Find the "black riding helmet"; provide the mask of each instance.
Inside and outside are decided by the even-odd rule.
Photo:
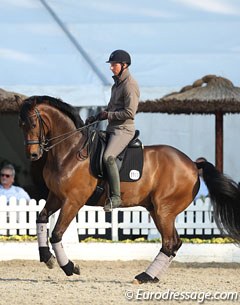
[[[128,52],[127,52],[123,50],[117,50],[113,51],[110,55],[109,59],[106,63],[116,62],[117,63],[124,63],[128,64],[129,67],[131,64],[131,58]]]

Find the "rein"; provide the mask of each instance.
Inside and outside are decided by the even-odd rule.
[[[47,139],[44,141],[44,145],[43,150],[47,152],[56,146],[64,141],[69,138],[77,132],[78,132],[90,127],[90,126],[95,124],[99,121],[95,121],[95,122],[89,124],[72,131],[56,136],[49,139]],[[62,139],[55,143],[50,146],[45,146],[51,141],[55,140],[60,139],[61,137]],[[81,150],[85,148],[87,146],[88,142],[88,136],[87,139],[83,145],[83,148],[82,146]]]
[[[76,133],[90,127],[90,126],[95,124],[99,122],[98,120],[92,123],[83,126],[74,130],[48,139],[45,137],[44,126],[44,125],[47,126],[45,122],[41,116],[39,111],[36,107],[34,110],[35,112],[36,113],[31,116],[36,116],[38,120],[39,124],[39,135],[38,140],[31,140],[25,141],[25,145],[33,145],[38,144],[43,151],[47,152],[49,151],[59,144],[66,140],[72,136]],[[79,152],[79,155],[81,159],[86,158],[86,157],[82,155],[81,151],[87,146],[89,141],[88,136],[87,138]],[[48,146],[51,141],[57,140],[59,139],[60,140],[50,146]]]

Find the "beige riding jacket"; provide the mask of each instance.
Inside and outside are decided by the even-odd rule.
[[[112,87],[111,93],[111,97],[108,105],[106,111],[108,111],[108,122],[107,131],[110,131],[116,127],[122,125],[126,126],[133,125],[134,128],[134,117],[137,111],[138,107],[140,94],[138,85],[131,75],[128,69],[125,69],[120,77],[113,76],[114,81],[114,85]]]

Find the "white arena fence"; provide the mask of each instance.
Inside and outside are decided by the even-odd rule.
[[[110,220],[106,215],[111,213],[105,213],[102,207],[96,207],[84,206],[78,213],[76,217],[72,222],[65,234],[71,235],[72,240],[77,241],[82,236],[88,236],[103,235],[110,230],[112,240],[119,240],[119,228],[124,236],[134,235],[135,236],[147,236],[149,240],[160,236],[148,211],[141,207],[125,208],[115,209],[111,214]],[[28,203],[24,198],[18,201],[13,196],[8,203],[5,196],[0,196],[0,235],[36,235],[36,222],[37,216],[42,209],[45,203],[43,199],[38,202],[32,198]],[[193,202],[185,211],[178,215],[176,222],[176,227],[179,234],[184,236],[191,235],[200,236],[208,235],[215,236],[220,234],[214,221],[212,215],[212,210],[209,197],[204,200],[200,199]],[[58,212],[50,217],[49,226],[50,234],[55,224],[58,214]]]

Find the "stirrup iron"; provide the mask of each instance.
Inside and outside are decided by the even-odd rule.
[[[105,204],[103,208],[105,212],[112,212],[113,208],[113,203],[111,197],[108,197],[106,201],[108,202],[106,203]]]

